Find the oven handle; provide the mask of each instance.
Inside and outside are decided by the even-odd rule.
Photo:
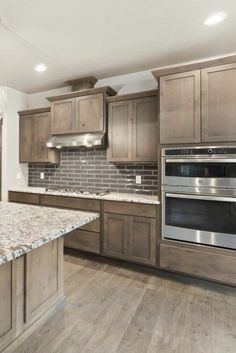
[[[236,198],[230,197],[212,196],[202,195],[184,194],[168,193],[164,194],[168,197],[174,198],[189,199],[206,200],[213,201],[232,202],[236,202]]]
[[[183,159],[179,158],[172,158],[170,159],[165,159],[165,162],[168,163],[205,163],[236,163],[236,158],[209,158],[201,159],[195,158],[197,159],[191,158],[187,158]]]

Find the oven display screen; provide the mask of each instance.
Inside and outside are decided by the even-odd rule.
[[[206,178],[236,178],[236,163],[166,163],[166,168],[165,170],[166,176],[181,177]]]
[[[171,226],[206,231],[211,232],[232,234],[236,234],[236,202],[219,201],[187,199],[170,197],[166,197],[165,220],[165,224]]]

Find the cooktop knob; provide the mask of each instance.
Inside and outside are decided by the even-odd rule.
[[[208,154],[213,154],[214,152],[215,151],[211,148],[208,149]]]

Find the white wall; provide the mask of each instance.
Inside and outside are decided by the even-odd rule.
[[[19,110],[23,110],[27,108],[27,96],[26,94],[8,87],[1,87],[0,89],[2,93],[6,98],[5,105],[2,99],[2,104],[1,111],[3,111],[2,142],[2,200],[7,202],[8,198],[8,189],[12,187],[19,187],[28,185],[28,164],[19,164],[19,118],[17,113]]]
[[[124,94],[137,92],[151,90],[157,88],[157,83],[150,71],[146,70],[147,71],[143,71],[135,73],[118,76],[102,79],[96,83],[95,87],[100,87],[108,85],[117,90],[118,94]],[[31,109],[50,106],[49,100],[47,101],[46,97],[67,93],[71,91],[71,86],[61,88],[47,91],[45,91],[28,95],[28,108]]]

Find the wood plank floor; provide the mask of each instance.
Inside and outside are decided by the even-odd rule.
[[[22,343],[15,353],[236,353],[236,289],[178,275],[168,274],[123,263],[84,255],[76,256],[66,254],[65,259],[65,305],[53,316],[35,333]]]

